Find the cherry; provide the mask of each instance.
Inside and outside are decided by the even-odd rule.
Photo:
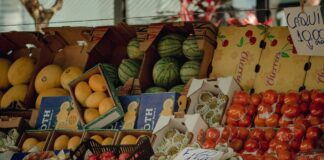
[[[248,30],[245,34],[245,36],[249,38],[252,37],[253,33],[251,30]]]
[[[287,39],[291,45],[292,43],[293,45],[293,42],[290,34],[287,38]]]
[[[275,39],[271,42],[271,46],[276,46],[277,44],[277,40]]]
[[[256,42],[256,37],[250,37],[250,39],[249,40],[251,45],[254,45]]]
[[[222,43],[223,48],[224,47],[228,46],[229,42],[228,40],[224,40]]]

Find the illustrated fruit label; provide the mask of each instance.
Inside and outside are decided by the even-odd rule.
[[[320,57],[316,56],[318,57],[311,57],[310,60],[311,66],[309,70],[307,71],[306,76],[305,82],[304,84],[306,88],[306,89],[310,90],[315,89],[323,89],[324,87],[324,57]]]
[[[259,64],[260,64],[260,69],[257,75],[255,83],[254,88],[257,93],[262,92],[269,89],[273,89],[279,92],[286,92],[290,90],[298,91],[303,84],[305,76],[306,71],[304,69],[304,65],[308,62],[309,56],[305,56],[297,55],[296,49],[293,44],[292,40],[287,27],[272,27],[268,29],[265,40],[266,46],[262,52]]]
[[[231,26],[229,27],[220,27],[217,38],[217,47],[214,53],[214,57],[212,63],[213,68],[210,77],[216,77],[233,76],[244,90],[250,90],[253,86],[255,79],[256,74],[255,72],[255,68],[258,63],[261,53],[260,42],[264,39],[266,32],[266,28],[263,26],[255,26],[237,27]]]

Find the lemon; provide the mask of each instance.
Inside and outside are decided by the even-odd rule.
[[[68,145],[69,137],[66,135],[62,135],[60,136],[55,140],[54,145],[54,150],[61,150],[66,149]]]
[[[100,103],[103,99],[107,97],[106,93],[102,92],[95,92],[91,94],[86,100],[86,107],[91,108],[98,108]]]
[[[122,145],[127,145],[136,144],[137,140],[137,138],[135,136],[131,135],[127,135],[123,137],[120,143]]]
[[[75,96],[77,100],[82,106],[86,106],[86,99],[92,94],[92,90],[91,89],[87,83],[83,81],[79,82],[76,86],[74,90]]]
[[[104,78],[103,77],[101,74],[95,74],[90,77],[88,82],[91,89],[95,91],[102,92],[106,91],[107,90]]]
[[[22,150],[25,152],[27,152],[33,147],[38,144],[38,140],[35,138],[27,138],[24,142],[22,146]]]
[[[69,139],[67,146],[67,149],[69,149],[73,151],[77,148],[81,141],[81,138],[78,136],[73,136],[73,137]]]
[[[112,98],[111,97],[107,97],[105,98],[100,102],[99,106],[98,110],[99,108],[99,114],[101,115],[105,113],[114,107],[114,102]]]
[[[92,139],[101,144],[103,142],[103,138],[101,136],[97,135],[94,135],[89,138]]]
[[[89,109],[86,109],[84,112],[84,117],[85,123],[88,123],[92,121],[98,117],[100,116],[100,115],[97,109],[92,109],[93,108]]]
[[[113,141],[113,138],[109,137],[105,138],[101,143],[101,145],[111,145]]]

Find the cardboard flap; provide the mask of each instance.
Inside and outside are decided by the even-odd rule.
[[[160,23],[155,24],[149,25],[149,26],[147,30],[147,36],[144,42],[140,43],[140,50],[145,51],[147,51],[149,48],[157,38],[156,38],[159,34],[165,25],[166,24]]]
[[[202,87],[202,86],[204,82],[204,80],[202,79],[192,79],[191,84],[188,91],[187,96],[188,97],[189,97]],[[196,85],[191,85],[194,84]]]
[[[154,134],[162,129],[168,125],[172,118],[172,116],[166,116],[160,115],[159,120],[158,120],[156,125],[152,133]]]
[[[5,117],[0,117],[0,128],[18,128],[20,124],[23,119],[20,117],[9,117],[3,116]]]

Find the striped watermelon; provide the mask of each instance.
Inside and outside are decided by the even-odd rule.
[[[198,76],[200,71],[200,63],[196,61],[187,61],[187,62],[183,64],[180,70],[180,76],[183,83],[187,83],[190,79]]]
[[[174,34],[169,34],[161,38],[158,43],[158,52],[161,58],[166,57],[172,56],[177,57],[182,55],[182,44],[184,40],[184,37],[178,34],[172,33]]]
[[[144,56],[144,52],[142,51],[140,51],[139,46],[139,40],[138,42],[137,38],[132,39],[129,43],[128,42],[127,51],[128,57],[132,59],[137,59],[142,60]]]
[[[120,65],[118,69],[118,74],[120,81],[124,84],[128,79],[133,77],[136,78],[138,76],[140,68],[141,63],[140,62],[140,61],[132,59],[123,59],[121,64]]]
[[[118,71],[116,67],[108,64],[104,64],[105,69],[107,74],[108,74],[108,76],[111,81],[116,86],[118,86],[120,82],[119,79],[118,75]]]
[[[160,87],[154,86],[155,87],[151,87],[145,90],[145,93],[156,93],[163,92],[167,92],[167,90],[165,89]]]
[[[156,86],[162,87],[165,88],[169,88],[177,84],[179,84],[178,83],[180,79],[180,67],[176,59],[169,57],[165,57],[167,58],[162,58],[154,65],[153,72],[153,80]]]
[[[203,50],[199,49],[197,42],[197,41],[194,35],[189,35],[185,41],[183,43],[183,52],[185,56],[186,57],[190,60],[201,60],[203,57]]]
[[[184,86],[182,83],[181,85],[177,85],[173,87],[169,90],[169,92],[173,92],[180,93],[183,91],[184,87]]]

